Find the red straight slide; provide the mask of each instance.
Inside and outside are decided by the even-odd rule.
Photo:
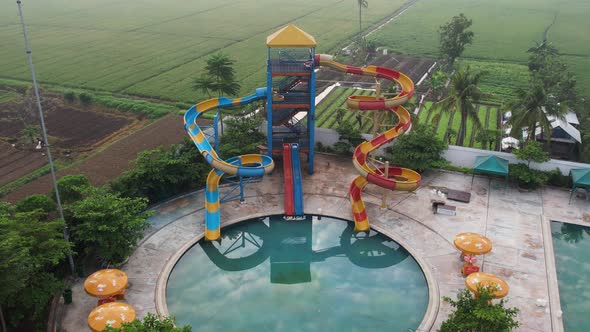
[[[292,165],[291,144],[283,144],[283,160],[284,182],[284,187],[285,193],[284,198],[285,216],[295,216],[294,205],[293,174],[292,169]]]

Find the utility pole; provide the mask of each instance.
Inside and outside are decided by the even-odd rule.
[[[37,106],[39,113],[42,132],[48,158],[56,200],[60,217],[65,223],[63,232],[65,241],[70,242],[69,237],[69,231],[65,220],[56,178],[54,165],[48,140],[43,111],[40,98],[32,57],[32,53],[29,46],[26,28],[22,11],[21,0],[16,1],[18,7],[20,20],[22,27],[26,52],[29,66],[31,71],[34,91],[36,99]],[[72,276],[75,276],[75,267],[73,257],[69,252],[68,257],[69,263]]]

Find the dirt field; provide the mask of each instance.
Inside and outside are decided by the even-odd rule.
[[[182,117],[174,115],[168,115],[145,128],[117,141],[98,154],[94,155],[74,166],[57,173],[58,178],[70,174],[86,174],[94,185],[103,185],[120,175],[124,170],[128,169],[132,166],[130,161],[135,159],[138,153],[147,149],[151,149],[161,146],[168,146],[182,141],[186,135],[183,126]],[[0,199],[4,201],[15,202],[31,194],[38,193],[48,193],[51,189],[51,178],[49,174],[37,179],[27,184],[15,191],[5,197]]]
[[[102,112],[98,109],[83,110],[65,106],[67,107],[52,110],[46,113],[45,119],[48,133],[52,145],[59,149],[80,150],[84,150],[94,145],[110,135],[137,120],[129,117]],[[18,114],[21,110],[14,104],[4,106],[1,111],[2,119],[0,122],[0,136],[6,140],[15,139],[21,139],[21,133],[25,126]],[[28,140],[23,140],[20,145],[28,144]],[[32,123],[38,123],[36,117]],[[41,133],[36,136],[40,137]]]
[[[0,187],[21,177],[46,164],[47,162],[47,157],[40,152],[36,151],[28,151],[18,150],[12,147],[11,144],[0,142]]]

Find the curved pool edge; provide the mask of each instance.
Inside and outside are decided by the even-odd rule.
[[[414,258],[425,277],[428,289],[429,297],[426,311],[417,331],[430,331],[436,320],[440,305],[440,295],[439,288],[431,269],[428,263],[418,254],[416,250],[398,235],[377,225],[371,225],[372,229],[389,238],[396,242],[401,246]],[[169,258],[164,267],[159,274],[156,284],[155,301],[157,314],[166,316],[170,315],[166,301],[166,290],[169,277],[174,267],[184,254],[204,237],[205,233],[201,232],[195,237],[184,244]],[[240,217],[224,222],[221,226],[222,228],[251,219],[272,215],[272,211],[266,211],[263,213],[258,213]],[[349,221],[348,217],[342,216],[322,215],[322,217],[331,217],[340,219],[344,221]],[[320,216],[316,214],[308,213],[311,215]]]

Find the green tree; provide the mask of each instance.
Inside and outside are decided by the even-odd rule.
[[[82,174],[76,175],[68,175],[64,176],[57,181],[57,184],[60,195],[61,201],[65,204],[74,202],[79,200],[83,198],[83,193],[87,191],[92,186],[86,176]],[[55,190],[52,188],[51,196],[55,201]]]
[[[194,89],[199,90],[204,94],[205,94],[209,97],[211,97],[211,93],[214,89],[215,85],[215,80],[207,74],[203,74],[198,78],[194,80],[193,87]]]
[[[415,170],[419,172],[423,172],[439,165],[444,162],[444,158],[442,158],[442,154],[448,145],[438,137],[430,125],[413,125],[413,129],[407,134],[397,138],[393,145],[385,150],[389,153],[388,158],[392,165],[397,165]]]
[[[527,164],[521,163],[514,165],[515,164],[510,165],[509,173],[511,178],[515,179],[518,183],[520,187],[531,189],[535,188],[539,185],[545,184],[549,179],[548,175],[544,172],[530,168],[530,163],[532,162],[541,163],[549,160],[549,154],[544,151],[540,143],[536,141],[528,141],[519,149],[512,151],[518,159],[527,161]]]
[[[445,87],[446,81],[447,83],[448,76],[444,71],[438,70],[431,76],[430,83],[430,87],[432,92],[432,96],[435,100],[439,100]]]
[[[509,121],[509,125],[511,125],[511,136],[516,137],[521,137],[522,130],[525,129],[527,133],[527,140],[536,140],[536,130],[539,126],[548,141],[551,141],[552,129],[550,117],[563,118],[567,112],[567,107],[559,102],[548,93],[541,82],[533,80],[530,87],[527,89],[518,88],[516,92],[516,97],[513,102],[507,103],[507,110],[511,111],[512,115]]]
[[[564,104],[572,104],[577,100],[576,89],[576,81],[572,73],[568,71],[567,66],[560,58],[558,49],[553,46],[547,39],[526,51],[530,54],[528,66],[532,76],[536,81],[541,82],[543,87],[548,94],[552,95],[556,102]]]
[[[91,188],[85,194],[84,198],[66,206],[66,210],[69,216],[68,221],[71,230],[72,240],[88,254],[95,253],[105,261],[115,263],[120,263],[130,255],[138,242],[143,236],[143,230],[150,224],[145,221],[151,213],[145,211],[147,204],[147,198],[124,198],[100,188]]]
[[[6,317],[10,318],[9,325],[17,327],[24,317],[35,323],[39,329],[43,324],[44,314],[50,300],[63,286],[61,280],[57,278],[53,272],[55,268],[66,256],[70,251],[70,244],[63,239],[63,230],[64,224],[62,220],[46,221],[40,221],[41,211],[34,211],[0,216],[0,272],[0,283],[5,286],[0,287],[0,311],[9,312],[9,315],[0,314],[0,318]]]
[[[209,90],[216,92],[219,96],[223,95],[234,96],[240,91],[240,85],[236,80],[234,67],[235,61],[231,59],[226,54],[220,53],[209,56],[206,62],[206,68],[207,76],[212,79],[212,84]]]
[[[513,152],[517,159],[523,160],[527,161],[527,167],[530,167],[530,162],[542,163],[550,160],[549,154],[543,150],[542,146],[539,142],[535,141],[529,141],[520,149],[514,150]]]
[[[16,204],[16,212],[29,212],[40,211],[41,213],[42,219],[47,219],[48,214],[56,210],[56,205],[54,201],[46,195],[42,194],[35,194],[28,196]]]
[[[183,144],[173,146],[168,149],[160,148],[141,152],[135,162],[135,167],[125,172],[118,178],[111,182],[111,188],[122,196],[127,197],[147,197],[150,202],[154,203],[203,184],[209,167],[204,161],[191,141],[186,140]]]
[[[471,44],[474,36],[472,31],[467,30],[472,24],[472,20],[467,18],[462,12],[461,14],[452,18],[451,21],[439,27],[440,47],[439,45],[440,52],[444,59],[446,65],[449,70],[453,67],[456,59],[462,55],[466,45]]]
[[[123,323],[120,328],[115,328],[109,327],[104,331],[107,332],[123,331],[128,332],[191,332],[192,330],[191,326],[187,325],[180,327],[176,327],[173,319],[169,317],[158,316],[151,313],[147,313],[143,320],[137,319],[130,323]]]
[[[368,0],[357,0],[357,4],[359,9],[359,28],[358,43],[360,48],[364,48],[363,42],[362,29],[362,8],[368,8]]]
[[[262,123],[262,117],[255,115],[253,116],[237,116],[226,121],[227,130],[221,138],[219,150],[220,156],[225,159],[231,157],[242,154],[253,153],[258,153],[258,146],[265,143],[265,135],[259,132],[259,128]]]
[[[470,119],[473,125],[475,130],[481,130],[482,126],[479,119],[477,111],[477,104],[485,94],[480,90],[479,85],[484,74],[483,72],[472,72],[469,66],[464,69],[458,70],[451,78],[450,88],[448,96],[434,105],[435,109],[438,113],[431,121],[436,122],[440,121],[441,112],[450,112],[455,113],[461,117],[460,127],[457,136],[457,145],[462,146],[465,140],[468,119]]]
[[[443,297],[443,300],[447,302],[452,306],[454,310],[442,324],[438,332],[509,332],[521,325],[516,319],[519,310],[516,308],[505,308],[506,300],[501,300],[496,304],[492,303],[493,296],[491,291],[486,288],[479,287],[478,290],[479,297],[474,297],[470,291],[464,290],[457,295],[457,301],[447,297]]]

